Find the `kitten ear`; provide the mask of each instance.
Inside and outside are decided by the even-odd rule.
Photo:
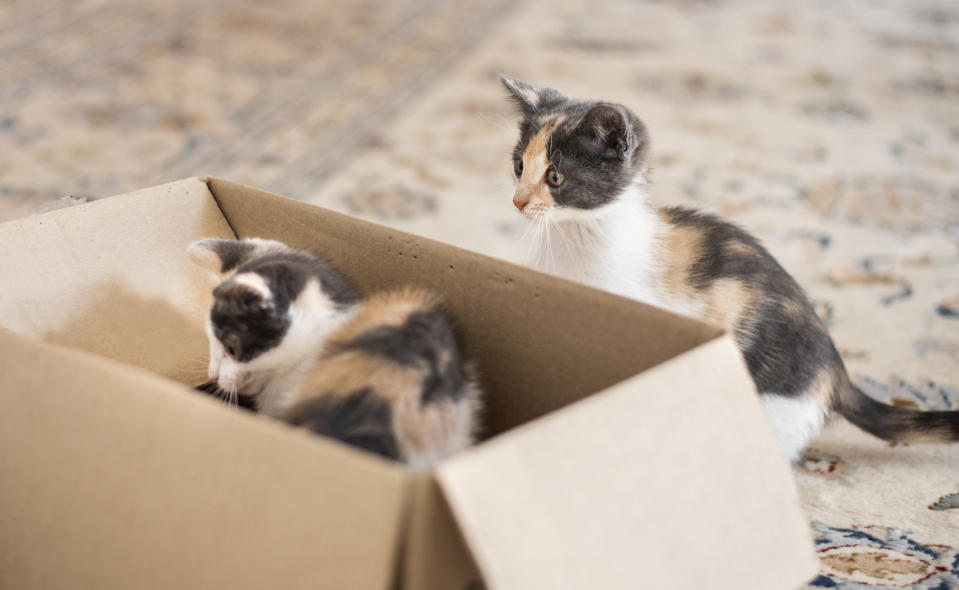
[[[500,80],[509,93],[515,104],[524,115],[530,115],[536,111],[543,97],[549,89],[539,88],[513,78],[504,74],[499,74]]]
[[[247,241],[229,240],[208,238],[193,242],[188,248],[187,252],[191,260],[200,267],[221,274],[226,273],[243,263],[254,252],[255,245]]]
[[[576,133],[582,145],[590,152],[600,157],[624,159],[630,156],[637,143],[631,119],[624,109],[616,105],[608,104],[601,104],[591,108],[587,113],[577,128]]]
[[[274,240],[258,238],[246,238],[239,240],[208,238],[191,243],[187,250],[189,257],[199,266],[220,274],[229,272],[255,256],[259,256],[271,252],[284,252],[292,250],[286,244]]]

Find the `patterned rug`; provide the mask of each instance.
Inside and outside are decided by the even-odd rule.
[[[0,220],[25,215],[61,195],[104,196],[195,174],[221,175],[511,260],[523,259],[519,238],[526,226],[512,208],[509,156],[516,125],[494,75],[498,71],[574,94],[624,102],[646,120],[653,138],[653,195],[656,202],[687,204],[718,212],[754,232],[811,293],[858,384],[878,399],[919,408],[959,408],[959,5],[950,0],[820,0],[791,4],[755,0],[667,1],[558,0],[550,3],[466,2],[284,2],[131,3],[108,0],[30,2],[19,0],[0,5]],[[798,482],[822,560],[822,572],[809,588],[959,588],[959,446],[888,446],[837,420],[815,443],[796,470]]]
[[[379,131],[508,13],[505,0],[427,0],[334,2],[230,0],[149,2],[110,0],[14,0],[0,3],[0,154],[0,196],[4,200],[0,220],[18,217],[67,192],[83,197],[101,197],[199,174],[222,176],[295,196],[305,194],[340,169],[348,159],[377,143]]]

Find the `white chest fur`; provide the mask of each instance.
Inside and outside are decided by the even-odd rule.
[[[274,376],[266,383],[261,391],[257,396],[258,411],[273,418],[281,418],[292,404],[297,392],[297,387],[301,379],[316,363],[311,359],[305,359],[300,362],[277,370]]]
[[[664,251],[665,238],[671,227],[658,216],[656,211],[646,205],[642,194],[636,189],[634,193],[628,191],[617,201],[597,211],[558,211],[557,219],[550,222],[540,221],[531,266],[540,270],[664,308],[679,314],[704,319],[706,304],[693,289],[686,294],[666,292],[663,280],[669,253]],[[827,410],[816,400],[805,398],[787,399],[764,390],[764,409],[782,448],[783,456],[793,461],[822,426]],[[548,235],[545,229],[548,222],[550,228]]]
[[[550,221],[538,220],[530,267],[680,313],[689,313],[687,306],[666,295],[661,284],[662,236],[667,228],[654,209],[647,205],[639,187],[631,187],[614,202],[595,210],[558,210],[550,214]]]
[[[294,308],[291,313],[291,327],[280,345],[264,354],[250,365],[254,371],[258,370],[268,377],[260,390],[256,395],[258,411],[271,417],[278,418],[285,414],[295,400],[301,380],[309,371],[315,367],[323,347],[329,336],[345,322],[352,312],[328,310],[325,315],[320,312]]]

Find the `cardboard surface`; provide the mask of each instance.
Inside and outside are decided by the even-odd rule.
[[[190,242],[205,236],[230,238],[234,237],[204,183],[194,178],[122,196],[0,224],[0,274],[4,285],[0,295],[0,326],[15,332],[86,350],[188,383],[200,383],[206,374],[207,345],[202,320],[212,302],[210,278],[185,257],[185,249]]]
[[[404,590],[479,590],[483,589],[482,578],[472,558],[444,495],[432,474],[424,474],[417,478],[412,488],[400,581],[400,587]]]
[[[789,588],[814,573],[812,549],[787,468],[777,452],[738,354],[718,329],[606,293],[227,181],[191,179],[0,226],[0,273],[10,286],[0,291],[0,325],[27,336],[0,333],[0,406],[5,408],[0,451],[0,588],[246,588],[283,587],[437,590],[476,588],[479,571],[490,588],[701,588]],[[210,303],[211,278],[194,268],[185,255],[187,243],[204,236],[272,238],[323,253],[367,292],[411,283],[443,294],[486,389],[484,443],[418,476],[346,447],[250,414],[231,411],[163,377],[194,384],[205,376],[206,344],[202,319]]]
[[[232,411],[171,381],[82,352],[50,346],[0,330],[0,406],[5,409],[0,438],[0,588],[100,588],[326,588],[390,588],[405,494],[405,473],[389,463],[244,412]]]
[[[791,474],[779,455],[777,443],[766,426],[750,378],[732,341],[724,337],[699,347],[622,384],[450,459],[437,468],[439,479],[489,588],[583,589],[686,588],[792,590],[818,571],[807,524],[795,508],[798,498]]]

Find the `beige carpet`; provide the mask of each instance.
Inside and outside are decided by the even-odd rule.
[[[509,156],[515,125],[494,75],[498,70],[577,95],[623,101],[647,121],[654,139],[654,199],[716,210],[754,231],[815,298],[857,382],[877,398],[925,408],[959,407],[959,6],[952,0],[768,3],[757,0],[702,2],[563,0],[549,3],[469,2],[229,2],[141,4],[108,0],[37,2],[0,3],[0,220],[24,215],[61,195],[103,196],[194,174],[218,174],[508,259],[522,259],[518,238],[525,226],[510,204]],[[796,473],[822,559],[822,573],[811,588],[959,588],[959,446],[889,447],[840,422],[827,428]]]

